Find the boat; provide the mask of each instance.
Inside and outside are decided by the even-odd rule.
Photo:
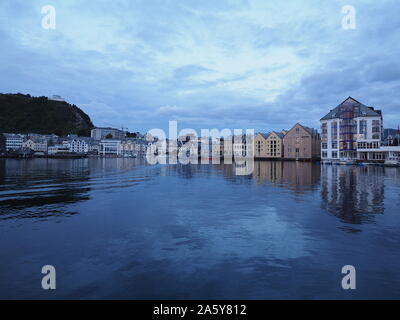
[[[356,160],[340,160],[339,163],[341,165],[354,165],[356,164]]]
[[[384,163],[385,166],[392,167],[400,167],[400,160],[394,159],[387,159]]]

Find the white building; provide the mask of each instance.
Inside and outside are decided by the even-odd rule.
[[[24,141],[23,135],[17,134],[12,134],[4,133],[6,151],[13,151],[21,149]]]
[[[100,149],[99,154],[103,156],[121,156],[123,151],[122,144],[120,140],[112,139],[107,139],[105,140],[101,140],[100,143]]]
[[[71,152],[83,154],[87,154],[89,151],[89,144],[83,139],[76,138],[78,139],[74,139],[69,142],[69,151]]]
[[[100,152],[100,142],[98,141],[90,141],[89,144],[89,153],[98,155]]]
[[[368,153],[380,148],[382,139],[383,129],[383,119],[381,111],[364,105],[353,98],[349,97],[320,120],[322,133],[321,138],[321,157],[323,161],[346,161],[361,160],[369,158]]]
[[[43,154],[47,153],[48,145],[47,139],[41,136],[37,135],[33,136],[29,136],[27,140],[25,140],[22,146],[24,148],[28,148],[32,150],[36,153],[40,153]]]
[[[64,102],[65,102],[65,98],[64,100],[60,95],[53,95],[47,98],[50,100]]]
[[[55,155],[60,153],[63,154],[71,152],[69,151],[70,149],[68,144],[64,144],[64,143],[62,144],[57,144],[53,146],[49,146],[48,149],[48,154],[51,155]]]
[[[102,128],[98,127],[91,130],[91,137],[95,140],[99,140],[106,139],[108,135],[109,136],[113,138],[111,139],[117,139],[121,140],[125,138],[126,134],[124,131],[118,129],[112,128]]]

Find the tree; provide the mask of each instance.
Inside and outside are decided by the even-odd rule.
[[[106,139],[113,139],[113,135],[110,133],[106,135],[105,138]]]

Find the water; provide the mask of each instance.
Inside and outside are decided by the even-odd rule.
[[[331,166],[291,162],[256,162],[253,176],[235,176],[230,165],[151,166],[134,159],[88,159],[66,160],[47,159],[23,160],[0,159],[0,298],[47,299],[267,299],[311,299],[400,298],[400,169],[379,167]],[[48,264],[57,267],[57,290],[47,292],[41,288],[41,268]],[[341,286],[343,265],[355,265],[357,272],[357,291],[344,291]]]

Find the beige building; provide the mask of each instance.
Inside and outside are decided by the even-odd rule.
[[[23,148],[28,148],[38,153],[47,153],[48,145],[47,140],[43,138],[37,137],[31,137],[27,139],[22,145]]]
[[[288,131],[283,140],[285,150],[284,157],[286,159],[301,160],[305,160],[320,159],[321,139],[319,134],[316,129],[309,128],[297,123],[293,128]]]
[[[284,154],[284,148],[283,141],[284,135],[281,131],[280,133],[274,131],[268,134],[258,133],[254,140],[254,154],[256,159],[276,159],[283,158]]]

